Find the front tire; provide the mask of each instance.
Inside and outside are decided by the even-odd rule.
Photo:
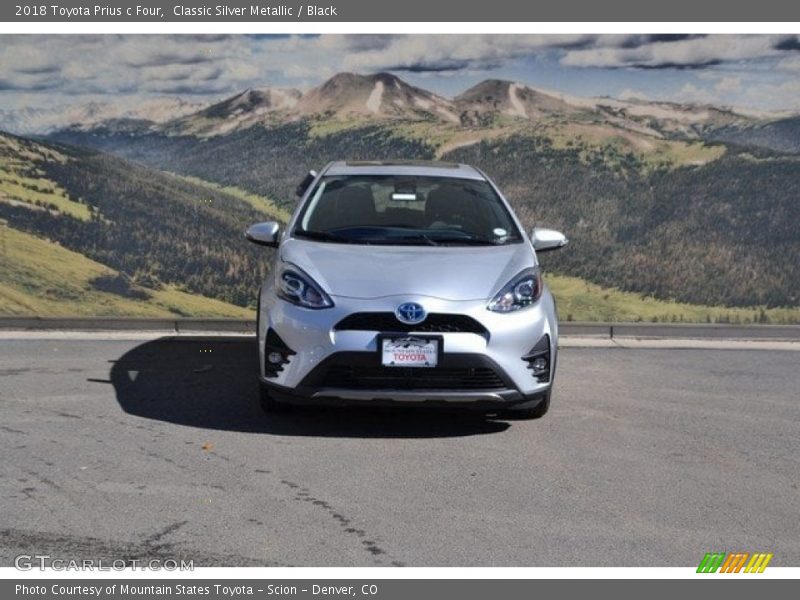
[[[521,407],[508,409],[502,412],[501,416],[509,419],[520,420],[525,420],[538,419],[542,417],[548,412],[550,404],[551,390],[549,390],[541,396],[537,404],[531,406],[526,402]]]
[[[260,395],[260,405],[263,412],[267,414],[276,414],[288,412],[291,408],[291,406],[283,402],[278,401],[271,395],[268,387],[261,383],[259,391]]]

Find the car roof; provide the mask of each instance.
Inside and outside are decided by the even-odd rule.
[[[323,172],[324,175],[338,176],[345,175],[397,175],[429,177],[447,177],[478,180],[485,180],[485,176],[475,168],[465,164],[436,161],[408,160],[385,160],[383,161],[336,161],[329,164]]]

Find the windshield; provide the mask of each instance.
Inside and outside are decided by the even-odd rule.
[[[498,245],[521,242],[521,236],[508,211],[490,184],[485,181],[438,177],[380,176],[333,176],[323,178],[303,208],[293,233],[295,237],[338,243],[405,245]]]

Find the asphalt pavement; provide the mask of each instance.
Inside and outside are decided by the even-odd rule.
[[[773,551],[772,566],[797,566],[800,554],[800,354],[789,350],[733,348],[563,347],[551,410],[541,421],[512,421],[463,413],[379,409],[309,409],[267,418],[258,409],[254,339],[234,336],[139,339],[18,339],[6,334],[0,346],[0,566],[10,566],[15,555],[41,553],[66,559],[192,558],[197,566],[273,566],[694,566],[709,551]]]

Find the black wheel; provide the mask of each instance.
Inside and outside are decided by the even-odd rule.
[[[501,416],[505,418],[522,420],[537,419],[542,417],[549,411],[551,392],[549,389],[540,399],[536,404],[526,402],[522,406],[502,411]]]
[[[260,387],[260,405],[263,411],[268,414],[273,414],[286,412],[290,410],[292,406],[277,400],[271,396],[270,391],[265,385],[261,384]]]

